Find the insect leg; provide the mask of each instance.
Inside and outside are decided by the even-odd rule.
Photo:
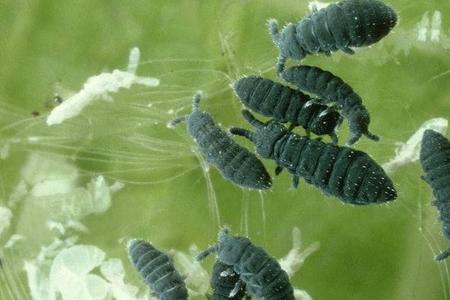
[[[309,129],[305,129],[306,137],[309,138],[310,138],[311,134],[310,130]]]
[[[316,98],[312,98],[314,99],[309,100],[305,103],[303,107],[306,107],[310,106],[314,104],[322,104],[321,101],[321,99]]]
[[[276,67],[277,73],[281,78],[281,75],[280,75],[283,71],[284,70],[287,59],[288,58],[280,53],[278,57],[277,64],[277,69]]]
[[[220,273],[221,278],[222,277],[235,276],[236,274],[232,268],[229,268],[225,270]]]
[[[297,189],[299,184],[299,176],[297,175],[293,175],[292,178],[292,188]]]
[[[449,256],[450,256],[450,248],[447,249],[435,257],[436,262],[437,261],[441,261],[445,259]]]
[[[229,294],[229,298],[231,298],[235,296],[243,287],[243,283],[244,284],[242,280],[238,280],[235,285],[233,289]]]
[[[291,123],[289,127],[288,126],[288,131],[291,132],[294,128],[298,126],[299,125],[295,123]]]
[[[264,125],[264,123],[256,119],[249,111],[244,109],[243,111],[242,109],[242,114],[243,116],[247,121],[248,122],[255,127],[263,127]]]
[[[275,175],[277,176],[282,172],[283,168],[282,166],[277,166],[275,169]]]
[[[336,131],[337,130],[333,131],[330,135],[330,136],[332,140],[332,144],[337,145],[338,143],[338,137]]]
[[[363,134],[370,139],[375,141],[379,141],[379,136],[376,135],[368,131],[365,133]]]
[[[351,146],[359,140],[362,134],[360,133],[358,134],[357,134],[352,137],[347,141],[345,145],[349,147]]]
[[[181,116],[174,119],[170,121],[167,125],[167,126],[171,128],[175,127],[178,123],[185,121],[186,121],[186,120],[188,116],[189,115],[183,115],[185,116]]]
[[[346,47],[342,47],[341,50],[345,53],[351,55],[353,55],[355,53],[354,50],[350,49],[352,48]]]

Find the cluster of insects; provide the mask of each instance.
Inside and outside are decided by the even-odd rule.
[[[290,282],[288,275],[281,267],[277,260],[262,248],[255,245],[247,238],[242,236],[232,236],[226,227],[219,234],[218,243],[208,248],[197,256],[197,260],[202,260],[212,253],[217,253],[217,259],[213,267],[210,283],[212,290],[212,295],[206,295],[208,299],[215,300],[239,300],[244,298],[249,299],[253,296],[257,299],[294,300],[294,290]],[[184,279],[176,270],[168,255],[157,249],[147,241],[141,240],[132,240],[128,246],[128,251],[130,260],[154,295],[161,300],[188,300],[188,292]]]
[[[393,182],[377,162],[367,154],[352,147],[363,135],[376,142],[380,138],[369,131],[370,115],[361,98],[349,85],[336,75],[316,67],[303,65],[285,68],[286,60],[290,58],[301,60],[309,54],[324,53],[328,55],[335,51],[340,50],[348,54],[354,54],[352,48],[372,45],[387,35],[397,23],[397,16],[394,10],[379,0],[344,0],[315,11],[295,24],[290,23],[279,32],[277,20],[269,20],[269,29],[274,43],[280,49],[276,70],[281,80],[296,87],[295,89],[272,80],[252,75],[241,78],[232,84],[235,94],[248,109],[271,118],[268,122],[259,121],[249,110],[244,109],[241,113],[254,130],[234,127],[228,132],[220,128],[209,113],[199,109],[202,92],[194,94],[192,113],[171,120],[170,125],[174,126],[183,121],[187,123],[187,130],[197,144],[199,150],[208,163],[216,167],[225,179],[240,187],[258,190],[266,190],[272,188],[272,179],[259,157],[274,160],[277,166],[275,170],[277,176],[284,168],[291,174],[293,187],[297,187],[301,178],[306,182],[315,186],[326,195],[335,197],[343,202],[358,205],[381,204],[394,200],[397,196]],[[287,273],[281,269],[279,263],[262,248],[256,246],[246,237],[231,235],[227,229],[220,231],[218,243],[198,255],[200,261],[214,252],[218,257],[213,269],[211,283],[213,293],[208,299],[240,299],[253,296],[257,299],[295,299]],[[129,247],[130,259],[154,293],[160,299],[187,299],[188,295],[183,278],[175,269],[168,256],[144,241],[132,241]],[[425,174],[423,178],[433,189],[444,226],[444,234],[450,241],[450,204],[447,200],[450,196],[450,143],[446,138],[428,129],[424,135],[420,157]],[[338,145],[337,131],[344,118],[348,120],[350,137],[345,146]],[[254,144],[258,156],[233,140],[229,133],[244,137]],[[329,134],[332,143],[323,142],[321,137],[312,139],[310,133],[320,136]],[[300,135],[291,131],[300,125],[306,130],[306,135]],[[450,247],[435,258],[441,260],[450,256]],[[288,129],[283,123],[290,123]]]
[[[398,196],[391,180],[377,162],[364,152],[349,148],[363,135],[374,140],[379,140],[377,136],[368,131],[370,117],[360,98],[349,85],[333,74],[315,67],[301,66],[292,67],[284,70],[284,65],[288,57],[302,59],[307,54],[323,52],[328,54],[339,49],[353,54],[349,47],[358,47],[370,45],[384,37],[396,23],[397,17],[393,10],[378,0],[345,0],[313,13],[296,24],[288,24],[282,32],[278,31],[276,21],[270,20],[269,25],[273,40],[280,49],[277,71],[282,79],[295,85],[300,89],[318,96],[313,98],[299,90],[268,79],[253,75],[240,78],[233,85],[234,92],[246,107],[272,119],[265,123],[258,120],[247,110],[242,111],[245,119],[255,127],[255,132],[240,128],[231,128],[231,134],[244,136],[255,144],[257,153],[261,157],[274,160],[278,164],[274,174],[278,175],[285,167],[292,176],[292,185],[297,188],[300,178],[315,186],[327,195],[333,196],[344,202],[361,205],[391,201]],[[200,92],[194,96],[193,113],[171,120],[172,127],[182,121],[187,121],[187,130],[197,143],[200,151],[209,163],[217,168],[226,179],[241,187],[260,190],[269,189],[272,185],[271,177],[258,157],[237,143],[222,129],[215,123],[210,113],[199,111]],[[351,137],[346,146],[338,146],[337,130],[344,118],[349,120]],[[329,135],[332,140],[331,144],[310,137],[310,132],[319,135]],[[306,136],[297,135],[291,131],[300,124],[306,131]],[[337,22],[337,18],[349,18],[347,23]],[[289,128],[285,128],[283,123],[290,123]]]

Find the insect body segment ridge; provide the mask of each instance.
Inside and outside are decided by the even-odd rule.
[[[450,141],[442,135],[434,130],[429,129],[424,132],[421,146],[420,157],[422,168],[425,174],[423,177],[426,182],[431,186],[435,200],[432,204],[437,207],[443,227],[443,232],[446,238],[450,241],[450,155]],[[450,256],[450,245],[449,248],[435,257],[436,261],[441,261]]]
[[[132,263],[146,283],[150,288],[158,299],[163,300],[188,300],[188,292],[183,277],[177,272],[170,259],[167,255],[154,247],[153,245],[146,241],[140,240],[133,240],[129,243],[128,248],[129,256]]]
[[[263,157],[274,160],[279,167],[287,169],[293,176],[293,181],[295,185],[299,176],[307,182],[314,185],[326,194],[334,196],[344,202],[360,205],[365,205],[375,203],[383,203],[393,200],[398,196],[391,180],[377,163],[365,153],[351,148],[328,144],[289,132],[282,124],[270,120],[261,127],[257,127],[252,136],[252,141],[255,145],[257,153]],[[243,114],[250,118],[251,114],[247,111]],[[236,128],[231,132],[239,132]]]
[[[224,177],[239,187],[261,190],[270,188],[272,183],[271,178],[261,161],[252,153],[234,141],[225,130],[221,129],[215,122],[210,114],[199,109],[199,103],[201,99],[201,93],[197,92],[194,96],[193,101],[193,108],[191,114],[173,119],[170,124],[174,125],[186,120],[188,132],[196,142],[199,150],[208,163],[215,166]]]

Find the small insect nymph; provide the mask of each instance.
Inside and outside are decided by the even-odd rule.
[[[137,269],[141,276],[159,300],[188,300],[188,292],[184,280],[176,270],[168,256],[154,247],[148,242],[141,240],[132,240],[128,246],[129,257],[135,268]]]
[[[225,228],[219,234],[219,240],[217,244],[209,248],[200,254],[197,259],[202,260],[211,253],[216,252],[219,260],[224,264],[232,266],[234,272],[238,274],[243,283],[245,283],[247,294],[253,296],[257,299],[271,299],[295,300],[294,292],[286,272],[282,269],[277,260],[262,248],[254,245],[248,238],[240,236],[235,237],[230,235],[229,230]],[[239,282],[235,287],[236,292],[240,289]]]
[[[323,70],[317,67],[303,65],[288,68],[281,73],[281,77],[286,81],[305,91],[316,95],[330,103],[336,104],[337,108],[342,111],[342,115],[348,119],[349,124],[350,138],[347,142],[348,147],[357,142],[362,135],[364,135],[371,140],[378,141],[379,137],[369,131],[370,115],[366,108],[362,103],[361,97],[354,91],[350,85],[345,82],[339,77],[328,71]]]
[[[283,85],[274,81],[257,76],[247,76],[236,81],[233,85],[235,92],[245,106],[254,111],[269,117],[273,117],[277,122],[290,122],[292,128],[300,124],[308,133],[310,131],[317,135],[330,135],[334,143],[337,143],[337,130],[342,121],[342,116],[333,108],[328,106],[319,99],[312,99],[307,95],[299,91]]]
[[[280,50],[277,67],[278,74],[283,70],[287,58],[302,60],[307,54],[322,53],[329,55],[335,51],[340,50],[348,54],[355,54],[351,47],[362,47],[371,45],[377,42],[387,35],[397,23],[397,16],[394,10],[381,1],[377,0],[344,0],[326,7],[320,10],[314,9],[312,14],[304,18],[297,23],[288,23],[280,33],[276,19],[269,20],[269,29],[274,43]]]
[[[179,117],[171,121],[170,125],[173,126],[183,121],[187,121],[187,129],[198,145],[200,151],[209,163],[215,166],[226,179],[241,187],[262,190],[271,188],[271,178],[261,161],[252,153],[238,144],[230,137],[228,133],[215,124],[214,120],[210,114],[199,110],[199,103],[201,99],[201,93],[199,92],[194,96],[192,114]]]
[[[450,241],[450,144],[449,140],[439,133],[433,130],[426,130],[423,136],[420,155],[420,161],[425,174],[423,178],[432,188],[435,199],[433,203],[437,208],[440,214],[440,218],[442,222],[444,235]],[[438,261],[441,261],[447,258],[450,254],[450,247],[434,258]]]
[[[274,160],[278,166],[276,172],[277,174],[285,167],[293,176],[293,186],[297,187],[300,176],[308,183],[312,184],[328,195],[334,196],[343,201],[351,204],[364,205],[375,203],[384,203],[397,197],[396,191],[391,180],[380,166],[364,152],[332,144],[328,144],[289,132],[284,126],[279,123],[272,121],[265,123],[258,120],[248,111],[244,110],[243,115],[248,122],[256,128],[255,132],[240,128],[230,128],[231,133],[237,135],[244,136],[255,144],[257,153],[262,157]]]

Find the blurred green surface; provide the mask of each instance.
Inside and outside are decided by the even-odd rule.
[[[82,221],[91,231],[81,236],[81,242],[96,245],[112,256],[122,258],[131,277],[138,285],[138,278],[127,263],[125,249],[118,239],[136,237],[148,238],[163,249],[175,248],[186,251],[192,242],[202,248],[214,242],[218,227],[208,206],[208,190],[197,159],[190,151],[194,145],[182,125],[171,131],[164,124],[174,116],[166,112],[172,109],[179,115],[190,111],[191,95],[201,88],[207,95],[201,104],[224,128],[233,125],[247,126],[239,114],[240,104],[229,87],[231,81],[245,74],[258,74],[275,79],[274,65],[278,54],[267,32],[266,21],[273,16],[282,24],[297,20],[308,13],[306,1],[155,1],[0,1],[0,97],[2,115],[0,136],[4,142],[13,137],[50,136],[56,139],[40,144],[17,143],[12,145],[9,158],[0,161],[2,194],[5,201],[20,178],[20,169],[29,153],[34,151],[67,157],[84,172],[87,182],[91,175],[99,174],[125,182],[127,186],[114,197],[112,207],[104,214],[90,216]],[[273,189],[264,194],[265,224],[258,193],[239,189],[223,179],[213,167],[210,173],[220,212],[221,225],[229,224],[234,233],[248,233],[252,240],[280,258],[291,248],[291,231],[294,226],[300,227],[304,246],[319,240],[321,248],[309,258],[293,280],[294,285],[305,290],[315,299],[449,299],[449,276],[446,262],[439,264],[433,260],[433,252],[446,247],[448,243],[442,235],[435,208],[431,206],[431,190],[420,180],[421,168],[415,163],[403,167],[392,175],[399,192],[398,200],[388,205],[364,207],[344,205],[335,199],[326,197],[313,187],[302,183],[297,191],[290,190],[290,177],[285,173],[274,179]],[[396,142],[404,141],[425,121],[434,117],[448,118],[450,111],[450,74],[434,77],[450,69],[450,1],[388,1],[400,14],[400,24],[383,41],[352,56],[336,52],[332,57],[310,56],[303,63],[322,67],[344,78],[362,97],[372,116],[371,130],[383,138],[378,144],[363,138],[355,147],[368,152],[381,164],[393,156]],[[45,126],[46,103],[55,93],[55,84],[73,92],[79,90],[87,78],[103,71],[126,67],[129,50],[135,46],[141,49],[141,62],[150,61],[138,68],[138,75],[160,77],[161,86],[154,89],[137,87],[114,95],[114,103],[99,102],[87,108],[82,115],[54,128]],[[442,13],[442,29],[439,42],[417,42],[417,24],[427,10],[431,16],[436,9]],[[32,235],[21,250],[23,257],[46,240],[32,224],[43,217],[33,213],[23,217],[19,208],[15,213],[14,226]],[[136,135],[161,138],[160,152],[149,150],[144,143],[129,142]],[[165,165],[161,160],[174,153],[184,155],[168,162],[177,166],[171,169],[153,168],[156,160],[158,166]],[[340,134],[340,143],[347,138],[347,123],[343,124]],[[18,258],[17,267],[20,278],[26,280]],[[34,119],[30,113],[37,109],[42,115]],[[267,161],[266,165],[273,175],[274,163]],[[19,120],[24,120],[11,129],[5,127]],[[169,148],[165,141],[180,143]],[[248,226],[241,220],[248,214]]]

